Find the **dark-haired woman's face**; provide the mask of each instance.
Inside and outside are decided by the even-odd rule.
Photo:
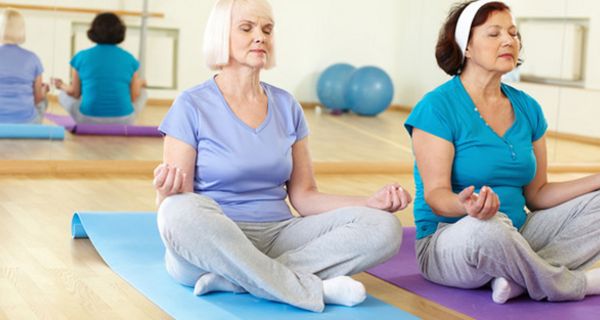
[[[489,17],[485,23],[472,29],[471,39],[468,45],[466,56],[468,58],[466,67],[479,67],[489,71],[502,73],[503,74],[509,72],[515,68],[519,58],[520,42],[517,34],[518,32],[511,14],[507,11],[496,11],[491,13]]]

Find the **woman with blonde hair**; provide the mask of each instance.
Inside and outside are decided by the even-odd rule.
[[[324,194],[318,191],[312,169],[307,140],[308,130],[300,104],[288,92],[260,81],[261,70],[274,67],[274,21],[269,4],[263,0],[219,0],[209,18],[204,40],[207,65],[219,73],[206,82],[185,91],[178,97],[159,128],[165,135],[163,164],[156,168],[154,183],[157,193],[159,230],[166,247],[166,268],[173,278],[182,284],[194,287],[194,293],[200,295],[215,291],[248,292],[258,297],[289,304],[320,313],[326,304],[357,305],[366,298],[364,285],[347,276],[360,272],[393,256],[399,248],[402,232],[398,219],[391,213],[405,208],[411,200],[409,194],[395,183],[385,186],[370,197],[354,197]],[[287,197],[301,217],[294,217],[285,201]]]
[[[49,86],[42,81],[43,68],[40,59],[34,53],[19,46],[25,42],[25,22],[23,17],[18,11],[11,9],[4,9],[0,15],[0,123],[40,123],[48,104],[46,98]]]

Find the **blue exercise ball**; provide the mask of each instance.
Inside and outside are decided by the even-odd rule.
[[[336,64],[333,64],[323,71],[319,77],[317,85],[317,95],[320,102],[326,107],[330,109],[341,110],[348,110],[350,107],[345,98],[345,88],[352,74],[357,69],[353,66],[345,63],[340,63]]]
[[[377,67],[371,66],[366,66],[358,69],[353,73],[346,87],[345,94],[345,98],[353,112],[360,115],[369,116],[374,116],[382,112],[391,104],[394,94],[394,90],[392,81],[388,74],[383,70]]]

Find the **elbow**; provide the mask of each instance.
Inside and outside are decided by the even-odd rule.
[[[424,199],[427,205],[428,205],[435,213],[436,211],[434,203],[434,197],[432,194],[432,192],[429,192],[425,191],[424,194]]]
[[[431,209],[433,213],[439,216],[445,216],[446,212],[443,207],[442,207],[438,205],[438,201],[436,201],[438,198],[435,194],[434,192],[425,192],[424,194],[424,198],[426,203]]]

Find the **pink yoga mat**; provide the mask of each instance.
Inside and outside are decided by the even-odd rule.
[[[134,136],[157,137],[163,137],[156,126],[141,126],[117,124],[77,124],[72,117],[68,116],[46,113],[45,118],[57,124],[62,126],[67,130],[75,134],[86,135],[99,135],[122,136]]]
[[[403,242],[399,253],[389,261],[367,271],[369,273],[383,280],[449,308],[478,319],[504,320],[509,319],[565,319],[572,320],[587,319],[600,319],[600,296],[590,296],[581,301],[573,302],[540,302],[532,300],[525,295],[501,305],[495,304],[491,299],[491,288],[486,288],[467,290],[447,287],[435,284],[424,279],[420,274],[417,264],[414,245],[415,241],[415,227],[410,228],[404,228]]]

